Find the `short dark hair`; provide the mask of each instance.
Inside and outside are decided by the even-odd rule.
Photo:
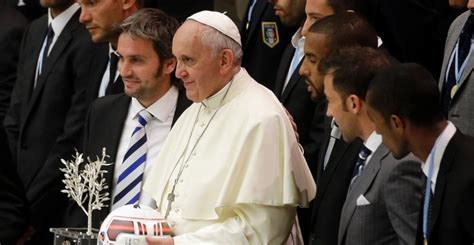
[[[158,9],[146,8],[139,10],[135,13],[124,20],[124,21],[120,26],[120,32],[136,37],[152,40],[154,49],[158,56],[162,61],[174,57],[172,53],[172,40],[175,33],[179,26],[179,22],[175,18],[170,16]]]
[[[380,70],[385,69],[391,65],[389,57],[383,52],[379,50],[367,47],[350,47],[337,50],[322,60],[319,66],[320,72],[323,74],[333,73],[333,86],[343,100],[353,93],[363,100],[365,100],[368,87],[370,81]]]
[[[316,22],[310,27],[309,32],[314,33],[324,34],[330,50],[334,49],[334,47],[353,46],[371,47],[376,49],[378,41],[377,34],[375,30],[363,16],[354,12],[343,12],[325,17]]]
[[[429,126],[436,122],[443,120],[443,116],[440,104],[440,93],[436,82],[432,75],[423,66],[413,63],[404,63],[395,65],[385,70],[374,77],[370,83],[368,90],[367,98],[369,106],[380,113],[387,122],[392,114],[408,120],[418,126]]]
[[[358,1],[367,1],[365,0],[327,0],[327,4],[333,9],[334,13],[338,13],[347,11],[348,10],[352,10],[358,12],[360,12],[361,3]]]

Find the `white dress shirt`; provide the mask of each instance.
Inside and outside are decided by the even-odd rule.
[[[48,50],[46,51],[48,55],[49,55],[60,35],[65,27],[72,17],[80,7],[78,3],[74,3],[68,8],[60,14],[54,18],[53,18],[51,14],[51,10],[49,8],[48,15],[48,27],[50,24],[54,32],[54,36]],[[42,46],[41,50],[37,59],[37,62],[35,78],[35,87],[36,85],[38,75],[38,71],[42,71],[42,58],[45,51],[47,38],[45,35]]]
[[[120,165],[122,164],[123,158],[128,149],[132,133],[138,123],[137,113],[143,109],[145,109],[154,117],[145,127],[147,138],[147,145],[148,149],[143,182],[144,183],[153,164],[158,164],[156,160],[162,145],[171,129],[172,121],[175,113],[178,96],[178,89],[173,85],[166,94],[147,108],[145,108],[139,103],[137,99],[132,98],[122,132],[118,150],[116,156],[113,185],[112,190],[115,197],[115,188],[120,171]],[[147,199],[143,194],[140,198],[140,203],[148,204]]]
[[[433,165],[433,169],[431,181],[431,189],[434,195],[435,189],[437,177],[439,170],[442,158],[444,154],[446,148],[449,142],[454,135],[456,131],[456,127],[452,123],[448,121],[448,124],[436,140],[433,146],[434,150],[432,149],[433,154],[429,154],[426,160],[422,165],[422,170],[426,177],[429,173],[429,165],[432,157],[434,157]]]

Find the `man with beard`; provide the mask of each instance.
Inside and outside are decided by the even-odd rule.
[[[342,140],[340,131],[331,117],[325,117],[323,141],[320,152],[312,168],[319,190],[315,199],[312,204],[312,210],[305,221],[309,227],[304,235],[309,244],[337,244],[340,211],[344,202],[355,162],[361,146],[360,141],[357,140],[351,143],[347,143]],[[325,17],[306,28],[305,57],[300,68],[300,74],[305,77],[308,85],[308,90],[311,94],[311,98],[324,104],[325,109],[327,104],[324,94],[323,76],[318,70],[319,63],[330,53],[343,47],[358,46],[377,48],[377,36],[375,31],[363,17],[353,12],[343,12]],[[316,0],[308,0],[306,10],[308,14],[305,26],[314,18],[314,13],[321,9],[312,4]]]
[[[101,223],[111,210],[118,208],[126,204],[132,204],[138,201],[142,204],[151,206],[150,198],[141,193],[141,184],[146,178],[149,171],[154,164],[160,164],[155,160],[171,128],[181,114],[191,103],[186,97],[183,89],[173,74],[176,64],[171,47],[173,36],[179,25],[178,21],[157,9],[142,9],[125,20],[120,26],[121,34],[118,41],[117,52],[120,57],[120,72],[125,84],[124,90],[125,94],[111,95],[100,98],[92,104],[86,121],[84,140],[84,154],[91,157],[101,155],[103,146],[107,149],[107,154],[111,156],[106,161],[113,164],[105,167],[107,173],[104,177],[110,189],[112,199],[106,204],[109,206],[93,213],[93,227],[98,229]],[[128,180],[120,181],[119,177],[131,163],[139,160],[144,155],[146,160],[136,170],[142,181],[137,182],[135,191],[124,191],[124,183]],[[146,136],[146,151],[142,154],[133,154],[127,159],[129,148],[135,142],[132,133],[136,127],[142,129]],[[84,227],[87,223],[87,217],[78,206],[74,203],[67,218],[69,226]],[[143,127],[138,124],[140,119],[152,115]],[[136,199],[132,198],[138,194]]]
[[[87,95],[88,98],[95,98],[110,94],[115,94],[123,92],[124,88],[123,82],[118,71],[118,61],[119,57],[115,53],[119,36],[118,27],[125,19],[133,14],[143,6],[143,0],[126,0],[122,1],[110,0],[91,1],[87,0],[77,0],[81,7],[80,22],[85,25],[91,36],[93,42],[102,44],[98,53],[98,57],[94,62],[94,66],[98,67],[97,71],[91,75],[93,79]]]
[[[47,228],[61,225],[61,215],[67,201],[66,195],[60,192],[63,187],[60,170],[61,164],[60,159],[71,156],[75,148],[81,151],[81,138],[86,111],[90,101],[84,98],[94,68],[91,64],[96,53],[94,44],[90,41],[90,37],[86,30],[79,22],[79,5],[72,0],[41,0],[41,5],[48,8],[48,14],[32,22],[25,32],[21,48],[18,69],[18,75],[11,99],[11,106],[7,113],[5,120],[5,127],[8,137],[9,143],[19,176],[26,190],[26,194],[30,207],[30,224],[35,232],[31,242],[35,244],[52,244],[52,237]]]
[[[474,172],[472,168],[474,160],[474,153],[472,149],[474,142],[472,137],[464,134],[451,122],[445,119],[439,105],[440,93],[432,76],[426,69],[417,64],[399,64],[380,73],[371,81],[367,91],[368,114],[376,126],[377,132],[381,134],[385,145],[389,148],[396,158],[402,158],[411,152],[423,161],[421,167],[424,179],[424,195],[422,205],[418,227],[419,232],[417,244],[435,244],[439,245],[460,244],[466,245],[474,243]]]

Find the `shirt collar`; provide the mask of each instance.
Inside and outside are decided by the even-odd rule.
[[[304,53],[304,43],[305,39],[303,35],[302,37],[301,30],[301,26],[292,37],[291,41],[292,45],[296,50],[296,52],[299,52]]]
[[[173,85],[167,92],[167,93],[160,98],[147,108],[143,107],[140,103],[136,98],[132,97],[131,103],[132,107],[131,111],[134,119],[141,110],[146,109],[153,117],[157,119],[161,122],[165,122],[168,118],[171,112],[175,109],[176,105],[177,98],[179,93],[177,88]]]
[[[374,131],[368,138],[364,144],[373,154],[382,143],[382,139],[381,135],[378,134]]]
[[[431,187],[434,194],[435,186],[442,158],[444,154],[446,148],[449,142],[454,135],[456,131],[455,127],[452,123],[448,121],[448,124],[436,140],[433,146],[435,148],[431,151],[433,154],[430,153],[425,161],[422,166],[423,173],[428,177],[429,171],[429,164],[434,154],[434,159],[433,163],[434,163],[431,181],[432,186]]]
[[[230,100],[235,94],[230,90],[239,91],[241,90],[239,89],[232,89],[234,88],[241,85],[237,84],[241,79],[242,78],[244,73],[244,69],[240,67],[240,71],[235,75],[234,75],[233,79],[229,82],[221,89],[218,92],[202,101],[202,105],[207,108],[213,109],[219,107],[221,104],[221,100],[223,104]],[[223,101],[223,96],[226,96],[225,101]],[[229,93],[227,91],[229,89]],[[232,87],[229,88],[231,85]]]
[[[48,25],[51,24],[55,36],[59,36],[60,34],[67,24],[72,17],[80,7],[79,3],[74,3],[68,8],[60,14],[53,19],[52,14],[51,16],[51,11],[49,8],[48,15]]]
[[[109,42],[109,51],[108,56],[109,54],[109,59],[110,61],[111,53],[115,53],[116,51],[112,46],[111,42],[110,44]]]

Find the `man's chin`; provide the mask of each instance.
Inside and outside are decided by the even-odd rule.
[[[315,92],[312,92],[311,95],[311,100],[316,103],[318,103],[324,100],[325,98],[326,97]]]

